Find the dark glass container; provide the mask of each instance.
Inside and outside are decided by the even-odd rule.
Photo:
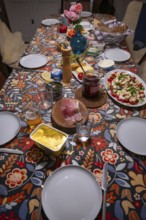
[[[62,98],[63,88],[62,84],[59,82],[52,82],[46,85],[46,89],[51,86],[53,91],[53,102],[54,102]]]
[[[97,98],[99,90],[99,81],[98,77],[94,74],[90,73],[86,73],[88,74],[84,75],[82,85],[82,95],[86,98],[88,99]]]
[[[74,54],[81,54],[86,50],[87,46],[87,41],[85,37],[80,33],[80,30],[77,30],[75,36],[73,37],[72,38],[70,42],[71,47]]]

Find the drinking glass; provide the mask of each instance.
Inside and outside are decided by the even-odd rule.
[[[42,87],[42,89],[37,92],[39,92],[40,100],[40,107],[41,109],[48,110],[52,108],[53,102],[53,90],[51,85],[47,85],[46,83],[46,86]]]
[[[91,120],[91,117],[89,121],[87,116],[87,120],[84,120],[78,121],[77,117],[76,120],[76,136],[79,141],[84,143],[88,141],[90,137],[93,124],[93,117]],[[83,115],[83,118],[86,118],[86,115]]]
[[[27,103],[26,104],[23,108],[24,115],[27,123],[30,129],[32,130],[38,125],[43,122],[42,121],[41,115],[39,110],[39,106],[38,104],[33,102],[34,101],[31,101]]]

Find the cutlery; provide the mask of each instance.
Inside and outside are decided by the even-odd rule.
[[[23,154],[23,151],[16,149],[0,148],[0,152],[4,153],[17,154]]]
[[[79,65],[83,71],[86,76],[86,73],[81,64],[79,60],[79,57],[77,57],[76,60]]]
[[[102,184],[101,188],[102,188],[104,192],[103,199],[103,203],[102,216],[102,220],[106,220],[106,199],[107,185],[107,168],[108,164],[106,163],[104,163],[103,171]]]

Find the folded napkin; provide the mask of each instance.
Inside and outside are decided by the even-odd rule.
[[[146,47],[146,3],[143,3],[140,14],[138,20],[135,32],[133,43],[133,50],[139,50],[145,47]]]

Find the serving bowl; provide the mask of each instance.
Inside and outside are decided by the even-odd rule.
[[[102,59],[104,60],[100,60],[98,63],[98,66],[103,69],[107,71],[111,70],[111,68],[112,70],[115,64],[115,63],[113,60],[109,59]]]
[[[65,133],[53,127],[48,125],[49,124],[42,123],[36,127],[34,131],[30,134],[30,139],[34,141],[38,147],[39,147],[43,150],[44,150],[48,153],[52,153],[57,156],[58,155],[63,151],[64,147],[64,145],[68,137],[69,136]]]

